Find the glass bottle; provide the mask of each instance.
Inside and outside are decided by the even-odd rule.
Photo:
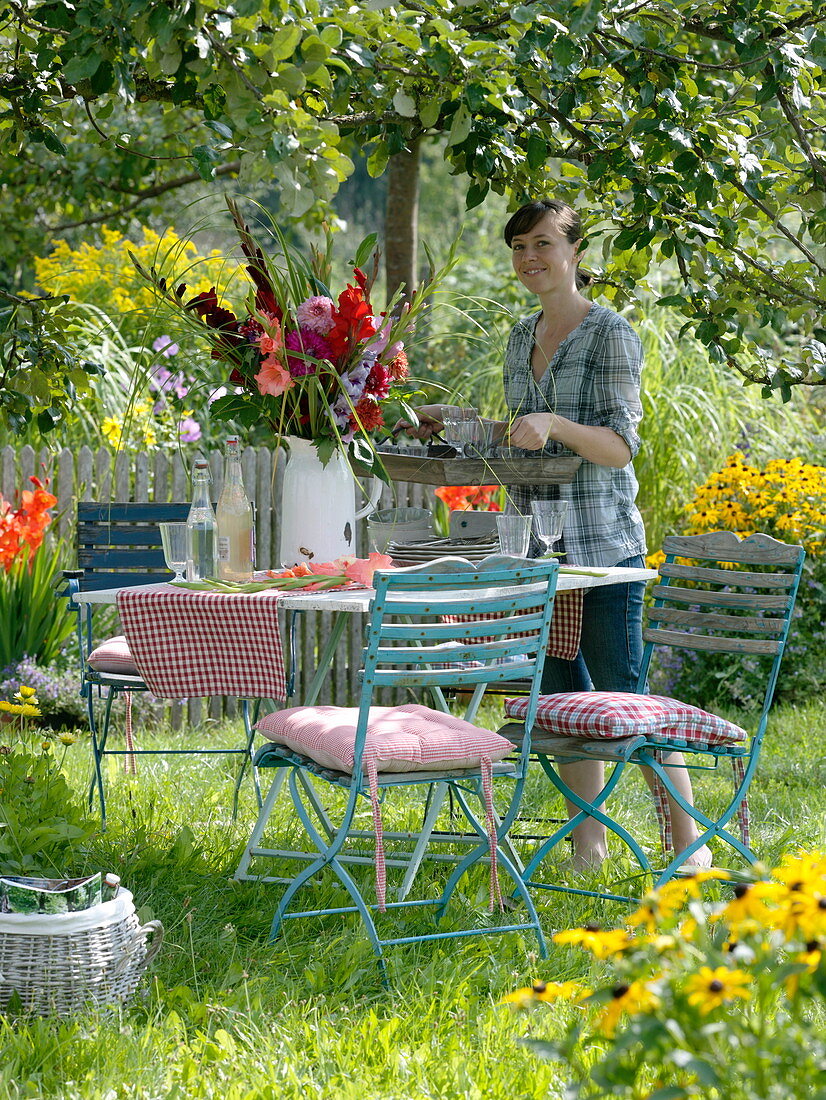
[[[187,580],[194,581],[215,577],[217,573],[217,559],[216,516],[211,504],[209,488],[211,480],[209,463],[203,458],[195,460],[193,467],[193,492],[192,503],[187,520]]]
[[[240,456],[240,442],[238,437],[230,437],[226,440],[224,482],[217,507],[218,551],[218,567],[220,579],[245,582],[252,580],[254,557],[252,508],[244,487]]]

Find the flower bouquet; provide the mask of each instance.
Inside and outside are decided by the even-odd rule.
[[[373,234],[357,250],[352,280],[336,299],[328,288],[330,265],[330,238],[325,255],[315,251],[311,262],[293,252],[282,233],[274,227],[281,254],[277,260],[264,254],[231,198],[227,198],[251,285],[242,317],[221,304],[214,288],[189,297],[185,283],[172,288],[154,266],[146,271],[134,256],[133,263],[161,299],[177,308],[211,345],[212,359],[226,364],[226,393],[211,404],[212,416],[248,428],[264,420],[279,440],[290,436],[314,442],[321,462],[327,464],[334,451],[350,445],[350,457],[363,470],[388,479],[370,441],[373,433],[384,426],[389,416],[412,415],[406,399],[417,390],[410,381],[405,345],[431,295],[454,262],[453,254],[441,271],[434,272],[403,306],[398,295],[378,314],[369,300],[379,261]],[[370,275],[361,269],[372,257]]]

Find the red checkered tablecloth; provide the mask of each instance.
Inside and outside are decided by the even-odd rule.
[[[137,668],[152,693],[159,698],[172,699],[216,695],[283,700],[286,694],[283,653],[277,613],[279,593],[272,591],[231,594],[168,589],[148,591],[134,588],[118,592],[117,604],[125,634]]]
[[[575,659],[579,650],[582,624],[584,591],[580,588],[556,593],[546,654],[571,661]],[[484,615],[472,616],[444,616],[446,622],[477,621],[491,617]],[[482,638],[477,640],[483,641],[492,639]]]

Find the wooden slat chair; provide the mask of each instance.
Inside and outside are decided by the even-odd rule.
[[[383,949],[392,944],[528,930],[536,935],[543,958],[546,948],[535,908],[507,846],[507,833],[516,816],[528,766],[532,717],[536,706],[558,572],[557,564],[494,557],[476,567],[458,558],[374,575],[376,592],[369,619],[358,708],[302,706],[271,713],[256,728],[273,742],[256,753],[257,768],[278,768],[235,878],[287,884],[272,921],[271,938],[277,937],[284,919],[350,913],[360,915],[386,981]],[[437,808],[447,787],[472,828],[474,841],[435,896],[386,902],[385,865],[379,800],[396,787],[407,791],[424,786]],[[527,910],[527,920],[480,923],[465,929],[405,935],[380,934],[374,913],[429,905],[440,918],[460,881],[483,857],[490,857],[491,905],[498,895],[498,866],[504,869]],[[450,715],[441,690],[458,684],[499,684],[530,673],[531,683],[522,749],[514,759],[510,742]],[[288,769],[290,794],[313,851],[305,852],[263,847],[261,843],[278,794],[280,769]],[[324,870],[330,871],[348,896],[326,908],[290,911],[295,894]],[[411,706],[371,709],[375,689],[395,686],[431,694],[440,709]],[[372,804],[376,855],[364,858],[364,831],[352,829],[362,797]],[[307,863],[292,879],[250,872],[250,864],[266,858]],[[346,791],[346,800],[338,825],[331,825],[332,811],[321,805],[312,780]],[[349,864],[375,862],[376,905],[364,895],[373,892],[369,882],[361,883],[348,870]],[[511,784],[510,797],[497,819],[492,802],[492,785]],[[483,633],[492,640],[479,642],[480,622],[444,623],[443,615],[484,615]],[[418,833],[426,841],[434,829],[433,815],[427,813]],[[412,855],[388,863],[406,869],[422,854],[418,848]],[[485,813],[473,813],[470,796],[480,799]],[[359,852],[347,851],[348,837],[357,838]],[[456,668],[456,662],[480,662],[474,669]]]
[[[250,759],[253,736],[247,701],[243,701],[242,711],[247,731],[247,745],[242,749],[184,749],[176,748],[136,749],[133,742],[131,724],[131,693],[148,691],[137,670],[125,639],[121,636],[96,642],[94,638],[94,605],[76,603],[73,597],[79,592],[158,583],[171,579],[172,574],[166,566],[160,538],[159,522],[185,522],[190,508],[189,502],[115,502],[107,503],[79,502],[77,508],[77,570],[64,571],[65,586],[64,591],[77,615],[77,632],[81,677],[81,694],[86,701],[92,739],[94,771],[89,790],[90,809],[97,793],[104,827],[107,819],[102,760],[108,756],[123,756],[133,768],[136,755],[242,754],[244,765]],[[125,745],[122,749],[108,747],[113,704],[120,695],[126,698]],[[236,802],[241,777],[239,773],[236,789]]]
[[[541,697],[531,743],[548,778],[580,811],[541,844],[524,870],[525,881],[535,888],[587,894],[619,900],[633,900],[622,894],[583,891],[535,879],[547,853],[589,815],[598,819],[626,843],[643,872],[654,874],[656,886],[668,881],[695,852],[708,842],[722,842],[749,863],[757,861],[749,843],[747,793],[756,770],[806,554],[801,546],[787,545],[760,533],[742,540],[728,531],[704,535],[668,537],[663,544],[665,559],[659,570],[661,581],[653,590],[654,603],[648,613],[643,662],[636,693],[580,692]],[[751,733],[706,711],[669,698],[645,694],[651,660],[663,649],[726,654],[733,660],[760,660],[765,667],[765,684],[760,715]],[[656,874],[636,839],[609,811],[606,804],[627,764],[648,766],[654,774],[654,800],[660,817],[666,867]],[[695,760],[690,766],[708,772],[728,760],[734,773],[734,792],[714,819],[685,802],[662,763],[673,751]],[[594,758],[614,765],[602,790],[590,803],[572,792],[553,765]],[[683,851],[671,852],[669,797],[698,823],[699,837]],[[506,715],[517,720],[524,711],[522,699],[506,703]],[[499,730],[509,740],[519,741],[520,725],[512,721]],[[727,828],[735,814],[740,818],[740,838]]]

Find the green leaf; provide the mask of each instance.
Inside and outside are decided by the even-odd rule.
[[[547,162],[548,158],[548,147],[546,141],[539,134],[531,134],[528,139],[527,144],[527,157],[528,167],[532,170],[536,170]]]
[[[74,56],[67,62],[62,71],[63,79],[73,86],[82,80],[90,78],[95,74],[101,64],[101,59],[96,50],[90,50],[90,52]]]
[[[426,130],[435,126],[439,118],[442,105],[438,97],[427,100],[419,109],[419,118],[422,125]]]
[[[270,42],[272,53],[276,61],[291,59],[295,54],[302,37],[301,27],[294,25],[290,25],[279,29],[273,36]]]
[[[355,255],[354,266],[361,268],[365,265],[375,250],[378,240],[378,233],[372,233],[367,236],[360,242]]]
[[[206,181],[212,181],[214,178],[214,164],[218,157],[215,151],[207,146],[202,145],[192,148],[192,156],[195,161],[198,172],[202,179]]]
[[[112,64],[108,59],[103,59],[91,79],[91,87],[95,95],[102,95],[107,92],[113,87],[114,81],[114,68]],[[98,111],[98,117],[105,117]]]
[[[417,111],[415,99],[408,94],[402,89],[398,89],[393,96],[393,105],[397,113],[403,117],[411,118],[416,117]]]
[[[380,141],[375,147],[368,157],[366,164],[368,173],[371,177],[376,178],[382,175],[386,168],[389,157],[389,149],[386,141]]]

